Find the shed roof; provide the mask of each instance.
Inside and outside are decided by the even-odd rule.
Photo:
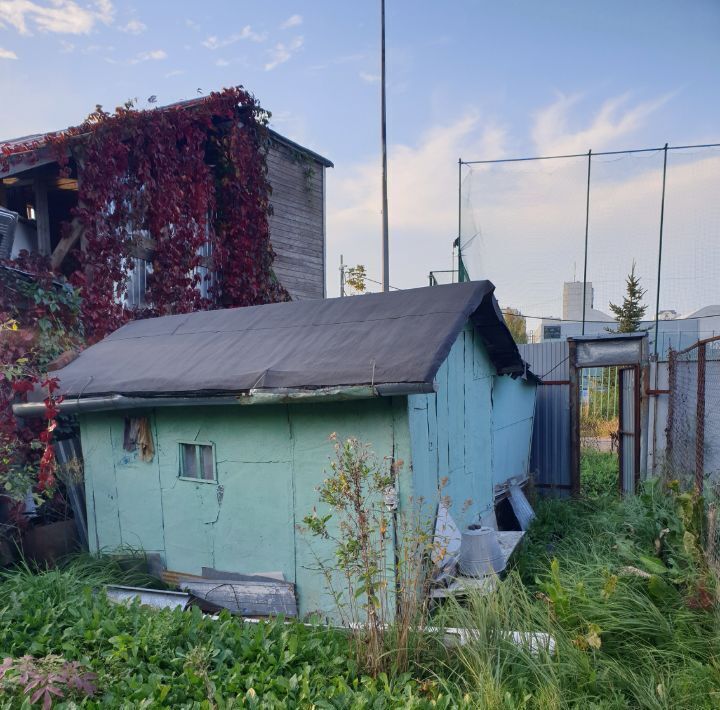
[[[479,332],[498,373],[523,376],[528,372],[493,296],[494,286],[488,281],[464,283],[324,300],[306,300],[161,317],[130,322],[80,354],[76,360],[54,374],[60,379],[60,393],[73,398],[114,394],[136,396],[209,395],[283,389],[310,389],[363,385],[416,384],[432,386],[433,379],[458,335],[470,318]]]

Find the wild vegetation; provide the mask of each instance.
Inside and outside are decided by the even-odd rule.
[[[705,566],[701,550],[703,536],[701,502],[652,480],[638,497],[543,502],[522,551],[510,573],[493,594],[459,600],[434,611],[432,626],[464,628],[464,644],[445,645],[440,634],[428,632],[401,669],[392,661],[409,641],[389,631],[381,651],[391,661],[369,669],[357,653],[356,638],[323,626],[278,620],[254,624],[223,614],[216,620],[194,611],[155,611],[136,604],[113,605],[102,592],[103,583],[147,584],[147,578],[109,559],[76,558],[62,569],[36,573],[24,567],[4,574],[0,583],[0,682],[3,693],[0,708],[39,705],[47,698],[57,707],[183,707],[452,708],[714,708],[720,703],[720,630],[715,581]]]

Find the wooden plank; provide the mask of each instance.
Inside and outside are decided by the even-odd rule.
[[[35,208],[36,221],[38,244],[38,251],[44,256],[50,256],[52,249],[51,242],[49,212],[47,192],[47,184],[43,178],[37,178],[34,182]]]
[[[286,582],[266,582],[198,579],[194,577],[184,577],[179,580],[179,589],[189,592],[198,597],[211,603],[225,608],[234,613],[246,616],[276,616],[281,614],[288,617],[297,617],[297,604],[294,592],[294,585]]]

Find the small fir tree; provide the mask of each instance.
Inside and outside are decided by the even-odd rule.
[[[637,332],[647,310],[647,305],[642,305],[642,300],[647,290],[640,286],[640,277],[635,275],[635,261],[633,261],[631,271],[626,279],[626,294],[621,305],[610,303],[610,309],[617,319],[618,325],[617,329],[607,329],[611,332],[622,333],[628,333]]]

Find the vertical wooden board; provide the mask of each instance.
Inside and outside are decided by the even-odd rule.
[[[121,546],[122,542],[117,500],[117,493],[111,441],[111,422],[114,415],[102,414],[93,414],[86,417],[84,429],[85,437],[82,442],[85,472],[86,478],[92,479],[92,504],[88,503],[88,515],[92,506],[97,550],[113,550]]]
[[[436,409],[437,443],[438,475],[440,480],[449,475],[449,425],[448,402],[448,365],[447,360],[440,367],[436,378],[438,386],[438,390],[436,394]]]
[[[430,469],[428,426],[428,395],[417,394],[409,396],[407,400],[408,419],[411,451],[412,481],[413,495],[417,498],[423,497],[427,498],[431,490],[436,487],[435,478],[435,471]],[[403,498],[403,504],[408,505],[409,501],[407,496]]]
[[[392,402],[387,399],[322,404],[293,405],[289,408],[294,446],[293,463],[296,517],[299,522],[315,508],[320,516],[331,512],[319,502],[317,488],[327,475],[334,452],[329,435],[335,431],[340,439],[351,436],[370,444],[378,462],[393,454],[393,425]],[[335,602],[318,567],[318,560],[328,561],[332,566],[335,550],[333,541],[320,539],[299,532],[296,538],[297,562],[296,582],[301,616],[315,612],[337,618]],[[339,576],[335,581],[340,591],[347,587]]]
[[[217,520],[213,525],[214,560],[216,568],[228,571],[251,574],[276,570],[282,571],[288,581],[295,581],[295,521],[293,508],[292,469],[290,461],[277,463],[225,463],[219,467],[218,474],[223,483],[223,494]]]
[[[508,478],[524,475],[529,472],[529,460],[535,404],[536,388],[535,384],[519,379],[514,380],[506,376],[495,376],[494,381],[493,441],[493,475],[495,485],[504,483]]]
[[[465,337],[464,330],[459,335],[452,347],[447,360],[448,386],[448,433],[449,439],[448,454],[449,476],[454,477],[465,475],[465,408],[466,404],[464,371],[465,363],[464,357]]]
[[[81,436],[83,454],[89,546],[92,553],[105,549],[115,549],[121,545],[120,527],[116,503],[115,478],[110,437],[110,427],[111,415],[98,413],[85,415],[80,418]]]
[[[431,479],[434,478],[434,488],[436,491],[438,485],[439,477],[438,442],[437,409],[437,393],[427,394],[427,418],[428,440],[428,464]]]
[[[131,452],[125,451],[123,447],[124,427],[124,415],[114,415],[110,423],[110,433],[117,494],[117,504],[122,544],[127,547],[161,553],[164,549],[162,509],[159,472],[157,455],[149,462],[141,461],[139,449]]]
[[[485,512],[492,507],[494,498],[493,493],[492,462],[492,418],[493,414],[492,377],[488,375],[477,377],[478,373],[486,372],[492,367],[481,339],[477,333],[473,331],[468,336],[468,351],[466,355],[466,411],[465,448],[468,468],[471,473],[472,507],[463,517],[467,523],[472,517]]]

